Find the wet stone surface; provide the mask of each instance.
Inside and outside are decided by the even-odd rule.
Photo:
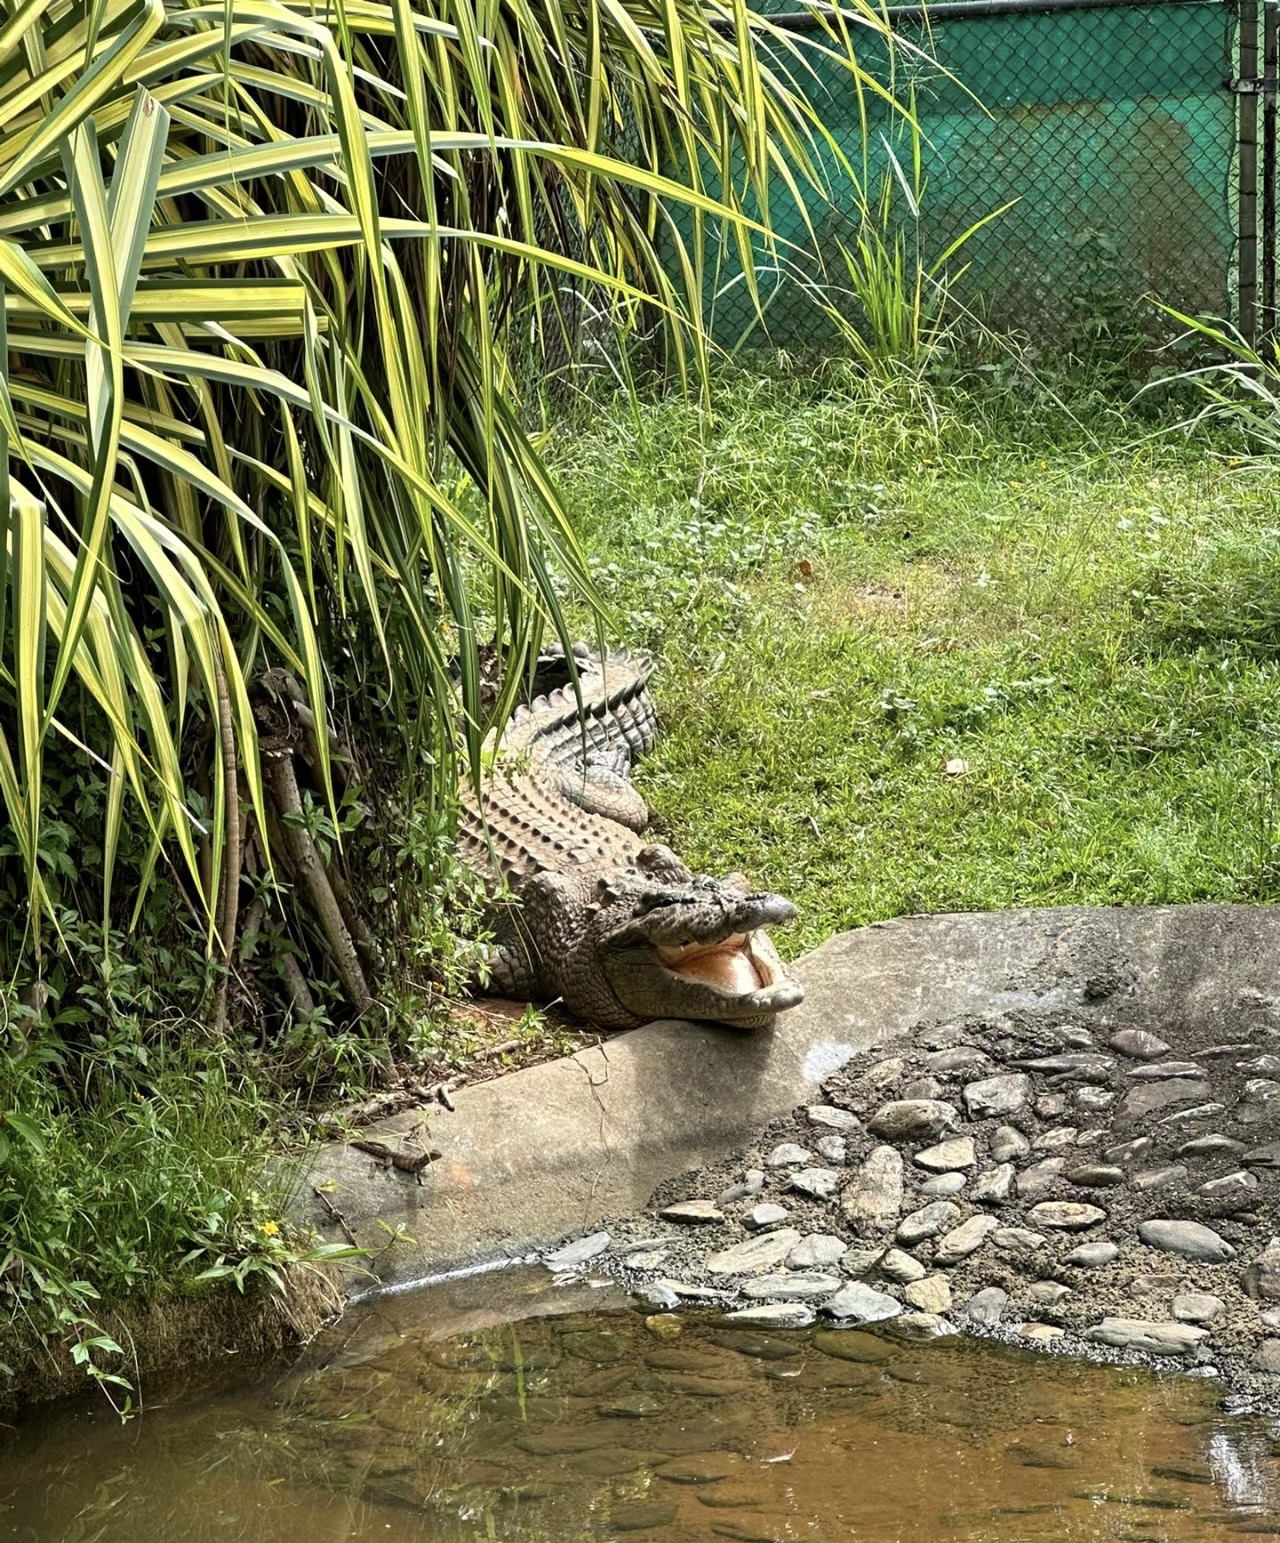
[[[749,1305],[742,1285],[760,1267],[725,1268],[724,1257],[759,1221],[761,1205],[785,1208],[764,1224],[826,1241],[768,1255],[780,1303],[800,1300],[783,1276],[808,1269],[840,1279],[830,1297],[803,1295],[821,1320],[846,1321],[850,1302],[872,1322],[915,1312],[948,1316],[954,1327],[1026,1340],[1019,1326],[1040,1324],[1055,1353],[1213,1369],[1241,1396],[1280,1410],[1280,1374],[1267,1371],[1260,1347],[1277,1333],[1261,1314],[1280,1301],[1280,1014],[1253,1002],[1198,1029],[1179,1022],[1141,1029],[1118,1022],[1105,992],[1066,1015],[1040,1008],[959,1019],[867,1051],[825,1082],[819,1100],[775,1123],[732,1163],[667,1184],[652,1203],[659,1215],[676,1221],[671,1205],[727,1192],[749,1172],[765,1174],[762,1191],[723,1205],[724,1220],[677,1228],[660,1273],[693,1283],[711,1278]],[[649,1283],[612,1249],[589,1266],[637,1284]],[[610,1229],[619,1242],[653,1224],[648,1218],[623,1218]],[[1167,1331],[1102,1328],[1108,1320],[1174,1326]]]

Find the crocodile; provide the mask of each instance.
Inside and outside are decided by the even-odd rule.
[[[804,990],[785,968],[765,928],[794,919],[795,907],[780,895],[755,889],[737,872],[720,879],[693,873],[667,846],[644,839],[650,811],[628,777],[634,759],[652,747],[657,719],[648,686],[653,664],[624,650],[601,657],[576,646],[577,694],[568,683],[518,707],[491,752],[479,788],[466,784],[456,845],[461,859],[484,876],[492,898],[485,990],[523,1000],[559,1002],[575,1015],[606,1028],[627,1029],[659,1018],[694,1019],[746,1030],[768,1027],[777,1013],[800,1003]]]

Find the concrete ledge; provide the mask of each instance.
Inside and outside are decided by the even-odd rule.
[[[378,1255],[371,1267],[384,1285],[404,1284],[479,1259],[518,1254],[603,1218],[642,1209],[657,1185],[685,1171],[720,1161],[772,1120],[811,1099],[820,1082],[877,1041],[964,1014],[1035,1005],[1069,1012],[1074,1003],[1105,1004],[1117,1024],[1151,1027],[1221,1015],[1243,1001],[1274,1006],[1280,1024],[1280,909],[1207,905],[1134,909],[1079,908],[906,918],[835,936],[796,965],[808,999],[767,1033],[745,1035],[678,1022],[659,1022],[592,1049],[458,1092],[456,1112],[432,1112],[429,1135],[446,1156],[427,1171],[421,1186],[403,1172],[377,1170],[368,1155],[334,1143],[308,1154],[293,1207],[296,1218],[337,1242],[343,1235],[311,1187],[321,1185],[360,1243]],[[381,1123],[376,1133],[386,1140],[411,1129],[423,1116],[410,1110]],[[388,1229],[403,1228],[405,1239],[387,1250]],[[368,1288],[368,1277],[351,1276],[352,1290]]]

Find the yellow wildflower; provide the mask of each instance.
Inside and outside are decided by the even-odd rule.
[[[269,1221],[262,1224],[261,1230],[263,1234],[269,1237],[273,1237],[279,1234],[280,1230],[279,1224],[274,1221]]]

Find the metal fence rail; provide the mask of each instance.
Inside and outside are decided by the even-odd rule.
[[[951,266],[969,265],[958,283],[961,297],[993,325],[1067,343],[1116,324],[1153,326],[1156,310],[1139,302],[1151,295],[1189,312],[1236,316],[1249,329],[1259,307],[1274,309],[1276,7],[1267,4],[1265,35],[1260,37],[1258,0],[1181,0],[962,0],[888,12],[903,48],[863,60],[900,98],[912,90],[924,136],[918,218],[901,188],[891,190],[895,215],[927,263],[988,213],[1013,200],[1013,207],[975,234]],[[840,68],[817,57],[813,99],[856,172],[852,178],[831,160],[826,195],[808,203],[809,236],[801,210],[777,202],[772,212],[785,255],[757,251],[757,279],[767,299],[767,337],[777,344],[805,347],[821,340],[824,319],[814,297],[824,283],[841,284],[841,244],[857,237],[862,209],[895,174],[890,155],[910,166],[909,131],[888,109],[857,92]],[[710,235],[706,300],[718,341],[729,345],[758,336],[735,249]],[[768,0],[760,6],[801,32],[813,21],[789,0]],[[1261,185],[1257,173],[1257,127],[1265,130]],[[869,113],[870,143],[864,143],[862,112]]]

